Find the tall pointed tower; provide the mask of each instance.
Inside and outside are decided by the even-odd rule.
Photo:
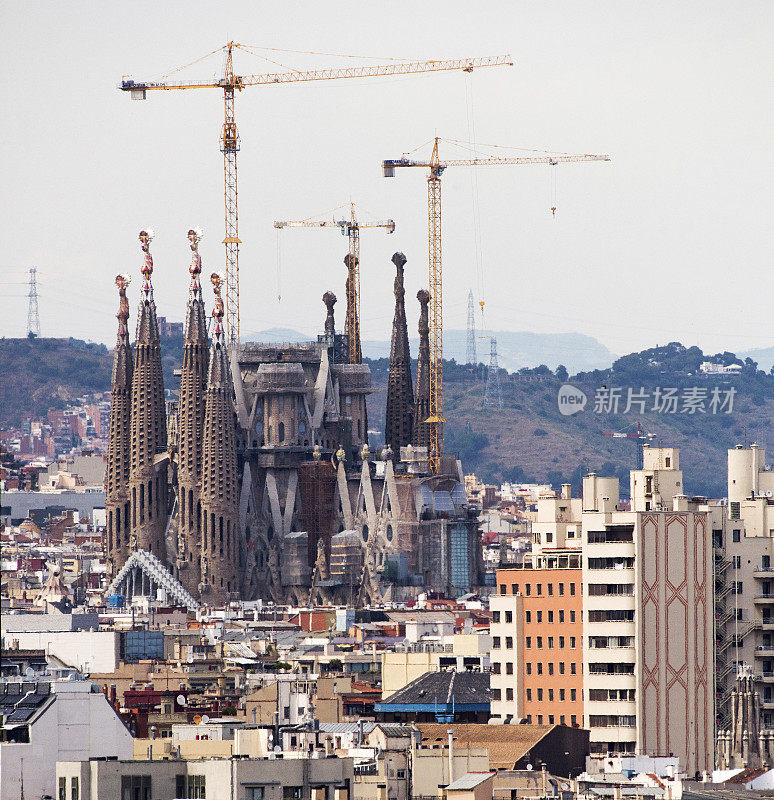
[[[358,258],[349,252],[343,259],[348,272],[346,284],[347,302],[347,308],[344,332],[348,338],[349,344],[349,352],[354,354],[354,358],[349,363],[362,364],[359,310],[356,304],[358,299],[359,285],[352,285],[355,280],[355,270],[351,267],[352,259]],[[357,265],[357,259],[354,264]]]
[[[107,552],[109,577],[113,577],[120,569],[128,556],[130,528],[130,504],[131,418],[132,354],[127,325],[129,310],[126,289],[130,282],[130,276],[118,275],[115,280],[119,291],[118,331],[112,369],[110,420],[106,473]]]
[[[419,346],[416,382],[416,395],[414,409],[413,434],[413,446],[430,448],[431,425],[426,422],[430,414],[430,358],[429,335],[429,304],[430,296],[427,290],[422,289],[416,294],[421,307],[418,327],[419,337]]]
[[[204,427],[202,441],[202,467],[201,500],[203,527],[201,558],[201,577],[203,586],[203,598],[208,602],[223,602],[233,593],[239,593],[238,563],[240,551],[238,529],[238,486],[235,424],[229,365],[222,323],[224,314],[220,277],[214,273],[212,279],[215,295],[215,303],[212,314],[215,324],[209,360],[208,378],[205,396]]]
[[[209,348],[205,312],[200,281],[201,269],[201,257],[197,250],[202,232],[191,229],[188,233],[192,256],[189,272],[191,277],[188,298],[178,412],[178,493],[179,511],[177,575],[191,595],[198,596],[201,573],[201,535],[202,515],[200,497],[202,454],[202,442],[207,381]]]
[[[153,233],[143,230],[139,237],[145,260],[141,271],[144,278],[138,315],[131,397],[131,464],[129,485],[131,497],[131,527],[130,550],[147,550],[166,564],[166,548],[164,538],[168,515],[167,448],[166,414],[158,324],[151,280],[153,264],[150,248]]]
[[[396,252],[391,259],[397,269],[394,285],[395,308],[392,332],[387,394],[385,433],[385,444],[390,445],[398,454],[400,448],[410,444],[412,440],[413,414],[414,399],[412,383],[409,342],[405,309],[404,268],[407,259],[402,252]]]

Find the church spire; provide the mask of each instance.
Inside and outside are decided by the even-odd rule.
[[[238,568],[241,558],[240,538],[238,534],[238,487],[235,422],[229,366],[222,323],[224,314],[220,277],[214,272],[211,278],[216,296],[212,314],[215,324],[210,352],[202,444],[202,471],[201,494],[202,517],[201,576],[208,602],[229,600],[229,595],[239,592]]]
[[[108,571],[112,578],[120,569],[128,556],[130,513],[129,495],[131,426],[132,349],[129,340],[127,323],[129,315],[129,308],[126,290],[131,280],[129,276],[119,275],[115,280],[119,293],[118,330],[112,370],[109,438],[105,481],[106,491]]]
[[[198,596],[200,579],[201,541],[201,514],[200,493],[205,396],[209,350],[205,311],[200,280],[202,263],[198,248],[203,235],[200,229],[192,229],[187,232],[191,251],[190,275],[178,412],[178,493],[179,511],[177,575],[191,595]]]
[[[168,511],[167,461],[159,456],[167,452],[166,412],[158,324],[152,286],[153,261],[150,251],[150,243],[153,237],[152,231],[142,230],[139,236],[144,262],[141,271],[143,279],[137,325],[131,399],[132,404],[131,427],[132,448],[130,478],[131,506],[131,527],[130,550],[148,550],[164,563],[166,559],[165,533]]]
[[[414,410],[413,433],[413,446],[418,447],[426,447],[429,451],[430,443],[431,425],[426,422],[430,414],[430,359],[429,336],[429,314],[428,307],[430,296],[428,290],[422,289],[416,294],[421,307],[418,329],[419,335],[419,346],[416,381],[416,396]]]
[[[404,270],[406,259],[403,253],[397,252],[391,257],[397,271],[394,283],[395,309],[392,332],[388,382],[385,428],[385,443],[389,445],[399,454],[401,448],[411,443],[414,399],[412,384],[410,354],[405,307]]]

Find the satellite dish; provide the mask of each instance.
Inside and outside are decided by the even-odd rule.
[[[197,725],[199,725],[202,721],[202,717],[198,714],[193,717],[193,723]]]
[[[185,695],[179,694],[176,699],[177,703],[181,706],[186,706],[187,702]]]
[[[32,667],[27,667],[25,670],[25,677],[30,678],[34,678],[35,676],[35,671]]]
[[[201,720],[202,724],[205,724],[209,723],[210,719],[208,715],[204,714],[206,715],[202,715]]]
[[[533,769],[533,767],[531,763],[528,763],[527,765],[527,769],[528,771],[532,771]]]
[[[187,663],[191,664],[194,660],[193,654],[189,654],[187,657]]]

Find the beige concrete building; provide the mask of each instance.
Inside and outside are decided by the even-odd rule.
[[[77,786],[79,800],[100,800],[104,798],[119,798],[123,800],[173,800],[177,798],[206,798],[210,800],[299,800],[303,797],[313,800],[345,800],[349,797],[353,774],[353,760],[348,758],[330,757],[315,759],[298,758],[286,759],[262,758],[212,758],[197,760],[176,759],[145,761],[105,760],[81,761],[59,761],[56,768],[57,786]]]

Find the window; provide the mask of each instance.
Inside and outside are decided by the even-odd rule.
[[[570,666],[570,674],[575,675],[576,673],[576,663],[571,661]]]
[[[71,800],[79,800],[79,777],[73,776],[71,779]]]
[[[505,622],[506,624],[514,622],[513,621],[513,616],[512,611],[507,610],[505,613]]]
[[[493,688],[492,691],[492,697],[494,701],[500,701],[501,699],[501,690],[498,688]]]
[[[529,610],[525,611],[525,622],[527,623],[531,623],[531,612],[532,611]]]
[[[554,689],[549,687],[548,692],[548,701],[553,703],[554,699]]]
[[[576,645],[576,637],[572,636],[570,638],[570,647],[571,649],[575,649]]]
[[[530,596],[531,594],[531,584],[527,583],[525,587],[525,592],[526,596]]]
[[[546,535],[546,541],[549,543],[553,541],[553,533],[551,532],[547,532]]]
[[[565,699],[565,690],[564,688],[560,688],[559,693],[559,697],[560,701],[564,701]]]
[[[67,780],[66,777],[60,777],[58,783],[58,800],[67,800],[66,795]]]
[[[739,529],[735,529],[732,534],[733,542],[735,543],[739,543],[740,541],[741,536],[741,532]],[[732,505],[733,507],[733,502]]]
[[[564,675],[565,673],[565,663],[563,662],[559,662],[559,674]]]
[[[542,596],[542,584],[538,583],[537,585],[536,583],[536,593],[538,596]]]
[[[736,581],[734,589],[734,593],[739,595],[744,593],[743,592],[743,582],[741,581]]]
[[[559,623],[564,623],[565,619],[565,615],[564,610],[559,610],[558,615],[559,613],[558,619]]]
[[[564,649],[565,645],[565,637],[563,636],[559,636],[559,647],[560,649]]]
[[[542,649],[543,645],[543,641],[542,636],[537,636],[536,639],[536,645],[538,649]]]
[[[532,673],[532,662],[528,662],[525,664],[526,674],[531,675]]]
[[[513,666],[514,666],[512,662],[507,662],[506,665],[506,674],[511,675],[513,674]]]
[[[501,672],[501,666],[500,662],[494,662],[492,665],[493,674],[498,674],[498,676]]]
[[[553,584],[549,583],[547,586],[548,596],[553,596]]]
[[[543,701],[543,689],[541,688],[537,688],[537,699],[538,703]]]
[[[553,676],[554,672],[554,662],[549,662],[548,665],[548,674]]]
[[[506,701],[513,701],[514,697],[514,693],[513,688],[506,688]]]
[[[531,702],[532,698],[532,689],[527,687],[526,692],[526,700]]]
[[[553,636],[549,636],[547,640],[548,649],[553,649],[554,647],[554,638]]]
[[[554,723],[554,715],[550,714],[549,716],[548,714],[548,723],[549,725],[553,725]]]
[[[542,662],[537,662],[537,674],[542,676],[543,672],[543,666]]]
[[[548,616],[547,619],[549,624],[554,622],[554,613],[551,609],[547,612]]]
[[[538,610],[536,613],[536,620],[538,624],[542,624],[542,610]]]
[[[300,800],[303,796],[303,786],[283,786],[283,800]]]
[[[577,693],[575,688],[571,688],[570,691],[570,699],[572,702],[576,701],[576,697]]]
[[[576,726],[577,724],[577,720],[576,715],[571,715],[571,724],[572,726]]]
[[[575,622],[576,611],[572,610],[570,612],[570,622],[573,623]]]
[[[527,649],[531,649],[531,636],[527,636],[526,638],[525,636],[525,646]]]
[[[501,584],[500,587],[500,595],[506,595],[506,586],[505,584]]]
[[[559,596],[564,596],[564,584],[565,583],[561,582],[558,585],[558,590]]]
[[[543,715],[537,715],[537,723],[538,725],[542,725],[543,723]]]
[[[570,595],[573,596],[576,594],[576,587],[575,583],[570,583]]]
[[[500,649],[501,644],[501,640],[499,636],[495,636],[492,640],[492,648],[495,649]]]
[[[493,623],[500,623],[500,611],[495,610],[497,611],[493,611],[492,620]]]
[[[517,584],[512,584],[511,589],[512,587],[512,594],[514,595],[518,594],[519,590],[519,585]]]
[[[399,779],[405,779],[406,777],[406,773],[405,769],[400,769],[396,770],[396,777]]]
[[[509,636],[505,638],[505,645],[506,649],[513,649],[513,638]]]
[[[121,778],[121,800],[151,800],[151,775],[123,775]],[[180,795],[185,797],[186,795]]]

